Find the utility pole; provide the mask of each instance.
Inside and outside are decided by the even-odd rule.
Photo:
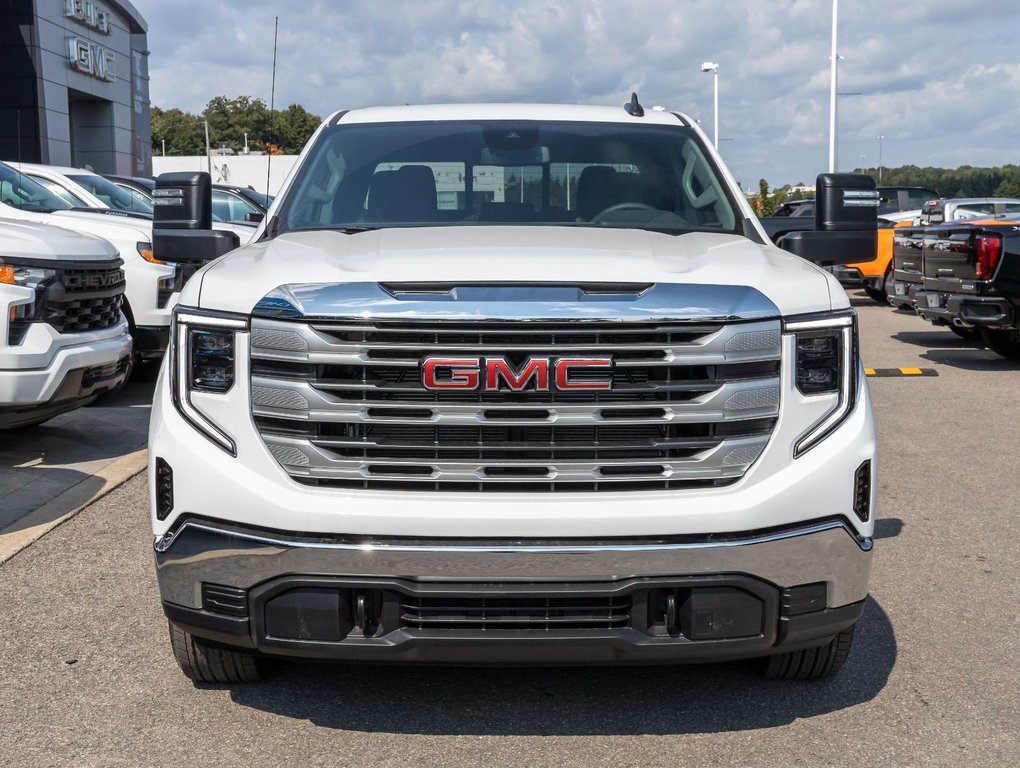
[[[878,135],[879,149],[879,158],[878,179],[878,183],[881,184],[882,180],[883,161],[882,158],[882,142],[884,138],[884,135]]]
[[[832,26],[830,68],[830,126],[829,159],[828,169],[830,173],[835,173],[838,167],[837,146],[837,86],[838,72],[837,33],[838,0],[832,0]]]

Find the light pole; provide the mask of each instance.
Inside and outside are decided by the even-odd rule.
[[[878,183],[881,184],[882,180],[883,161],[882,160],[882,142],[884,138],[884,135],[878,135],[879,149],[879,158],[878,179]]]
[[[838,73],[837,30],[838,0],[832,0],[832,27],[830,65],[830,129],[829,152],[829,173],[835,173],[838,165],[836,128],[837,122],[837,87]]]
[[[713,76],[714,105],[713,109],[714,117],[714,146],[718,151],[719,143],[719,120],[718,97],[718,74],[719,64],[715,62],[704,62],[701,66],[701,72],[706,73],[712,72]]]

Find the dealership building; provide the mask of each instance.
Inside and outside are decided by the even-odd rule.
[[[94,168],[97,172],[148,177],[151,172],[151,130],[149,114],[147,24],[131,3],[124,0],[0,0],[0,160],[31,162]]]

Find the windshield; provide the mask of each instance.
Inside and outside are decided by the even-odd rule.
[[[153,206],[149,200],[138,194],[133,195],[105,178],[94,174],[68,175],[68,178],[82,186],[99,199],[111,209],[153,214]]]
[[[36,176],[32,176],[33,180],[40,184],[52,193],[70,204],[74,207],[87,207],[87,203],[68,189],[49,179]]]
[[[325,132],[302,167],[280,210],[279,231],[332,228],[344,229],[456,225],[543,225],[639,228],[674,233],[696,230],[734,232],[737,222],[736,206],[693,132],[682,126],[570,122],[435,121],[431,122],[337,125]]]
[[[51,192],[34,180],[4,164],[0,162],[0,201],[18,209],[42,212],[50,212],[58,210],[66,210],[76,207]]]

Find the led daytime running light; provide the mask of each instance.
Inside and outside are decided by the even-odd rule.
[[[856,314],[852,311],[829,315],[823,315],[784,322],[784,330],[798,334],[795,340],[795,382],[799,390],[808,397],[838,394],[837,403],[796,442],[794,449],[794,458],[800,457],[827,437],[850,415],[856,403],[857,369]],[[801,387],[800,362],[796,357],[802,342],[824,338],[828,335],[838,340],[838,389],[829,387],[812,392],[812,386]],[[807,351],[808,356],[812,351],[809,344]]]
[[[175,407],[192,426],[229,454],[236,456],[236,445],[233,440],[207,418],[192,402],[191,396],[194,391],[224,394],[232,387],[237,331],[248,331],[248,319],[243,317],[204,313],[196,310],[175,311],[173,321],[173,341],[170,362],[172,394]],[[196,377],[196,351],[212,363],[202,369],[213,375]],[[210,351],[221,354],[206,355]],[[224,373],[229,368],[229,376]]]

